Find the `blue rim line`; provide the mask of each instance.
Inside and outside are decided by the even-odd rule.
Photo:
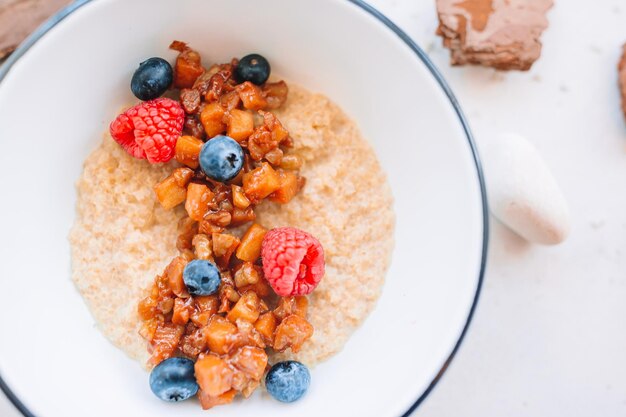
[[[401,417],[408,417],[423,402],[443,376],[463,341],[473,317],[482,287],[486,265],[489,234],[489,222],[486,189],[482,167],[476,146],[468,123],[455,96],[441,74],[422,49],[401,29],[379,11],[362,0],[347,0],[373,16],[393,32],[413,51],[429,70],[450,101],[461,123],[470,147],[476,168],[481,192],[483,225],[483,240],[481,258],[481,263],[475,295],[466,322],[454,347],[439,371],[427,388]],[[4,79],[13,65],[46,33],[69,15],[92,0],[77,0],[72,4],[66,7],[50,18],[26,39],[9,57],[0,68],[0,83]],[[0,375],[0,388],[15,407],[26,417],[36,417],[14,393]]]

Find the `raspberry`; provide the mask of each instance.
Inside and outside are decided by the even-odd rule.
[[[131,155],[139,159],[146,159],[151,163],[167,162],[173,158],[176,141],[180,137],[184,122],[184,111],[178,102],[168,98],[159,98],[141,103],[127,110],[116,118],[110,125],[110,132],[113,138]]]
[[[311,293],[322,279],[325,267],[324,252],[320,242],[313,236],[301,230],[290,227],[282,227],[270,230],[263,239],[261,253],[265,277],[276,293],[281,296],[305,295]]]

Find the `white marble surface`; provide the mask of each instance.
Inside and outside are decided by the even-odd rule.
[[[469,119],[479,146],[482,139],[497,132],[511,131],[523,134],[537,146],[559,181],[572,210],[573,227],[569,240],[559,247],[529,246],[493,220],[489,265],[481,298],[473,323],[462,347],[441,381],[416,414],[424,417],[457,416],[624,416],[626,412],[626,127],[619,109],[619,98],[616,86],[616,66],[621,44],[626,41],[626,0],[561,0],[549,14],[550,26],[544,36],[543,56],[529,73],[503,73],[481,68],[450,68],[447,54],[434,34],[437,22],[433,0],[372,0],[371,2],[412,36],[431,56],[454,90]],[[18,413],[0,395],[0,417],[18,417]]]

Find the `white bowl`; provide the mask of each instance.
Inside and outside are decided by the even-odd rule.
[[[487,224],[485,195],[479,162],[466,122],[450,90],[422,51],[400,30],[372,8],[357,1],[334,0],[264,1],[228,0],[101,0],[72,5],[39,30],[0,70],[0,171],[2,178],[2,207],[0,211],[0,271],[3,298],[0,308],[0,385],[24,414],[42,417],[92,416],[236,416],[328,416],[395,417],[407,414],[425,398],[451,359],[465,333],[480,291],[487,244]],[[147,373],[104,339],[71,281],[68,231],[74,219],[75,185],[85,156],[93,149],[120,107],[134,100],[127,85],[137,63],[149,56],[175,56],[166,48],[172,39],[186,40],[208,60],[221,61],[253,51],[262,53],[285,78],[328,95],[358,122],[365,136],[371,141],[392,183],[397,217],[396,245],[384,292],[375,310],[340,353],[313,370],[311,390],[303,400],[290,405],[279,404],[260,392],[251,399],[204,413],[195,402],[170,405],[157,400],[149,391]]]

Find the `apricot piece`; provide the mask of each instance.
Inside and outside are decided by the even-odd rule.
[[[227,135],[239,142],[249,137],[254,132],[254,121],[252,113],[244,110],[231,109],[226,118],[227,124]]]
[[[207,312],[214,315],[217,311],[218,303],[218,299],[217,295],[213,294],[208,296],[198,296],[194,297],[195,305],[197,310],[201,312]]]
[[[149,361],[149,364],[156,365],[166,359],[173,356],[174,352],[175,352],[184,333],[184,327],[170,323],[162,323],[158,324],[151,342],[152,349],[152,355]]]
[[[228,404],[233,401],[237,393],[237,391],[233,389],[217,396],[211,396],[200,389],[197,394],[202,408],[204,410],[210,409],[215,406]]]
[[[224,317],[217,315],[213,315],[206,326],[203,330],[206,341],[209,348],[212,352],[219,354],[227,354],[238,341],[237,335],[238,331],[236,326]]]
[[[185,167],[175,169],[169,176],[154,186],[154,190],[158,200],[163,207],[168,210],[184,202],[187,196],[187,185],[193,176],[193,170]]]
[[[226,130],[226,125],[223,121],[225,110],[218,102],[214,102],[206,104],[200,113],[200,120],[208,137],[211,138],[222,133]]]
[[[183,279],[183,273],[184,269],[187,264],[187,260],[180,256],[176,256],[168,265],[165,270],[165,275],[167,278],[169,286],[173,293],[179,296],[189,296]]]
[[[237,90],[238,92],[244,107],[250,110],[259,110],[265,108],[268,104],[266,99],[265,99],[262,91],[259,87],[248,81],[247,81],[237,86]]]
[[[175,147],[175,157],[178,162],[191,168],[194,169],[198,168],[199,164],[199,154],[204,143],[203,141],[193,136],[189,136],[181,136],[177,141]]]
[[[280,185],[278,189],[272,193],[269,197],[270,200],[281,204],[285,204],[292,200],[298,192],[299,190],[298,176],[294,173],[290,171],[277,170],[278,175],[280,180]]]
[[[198,296],[194,297],[195,306],[195,310],[192,314],[190,318],[195,325],[199,327],[203,327],[207,325],[209,320],[213,315],[217,313],[219,302],[218,296],[215,293],[214,295],[204,296]]]
[[[173,312],[171,320],[173,324],[181,325],[185,325],[189,322],[190,316],[193,311],[193,300],[190,298],[176,298],[174,302]]]
[[[152,342],[159,322],[155,319],[150,319],[143,322],[139,332],[142,337],[148,342]]]
[[[235,368],[243,372],[247,376],[255,380],[261,380],[268,362],[268,357],[265,351],[261,348],[250,346],[244,346],[235,352],[235,354],[231,357],[230,362]]]
[[[303,164],[303,159],[299,155],[290,153],[283,156],[280,163],[280,167],[284,169],[291,170],[297,170],[301,168]]]
[[[249,262],[255,262],[260,256],[263,239],[268,230],[255,223],[248,229],[242,238],[235,255],[241,260]]]
[[[256,293],[249,291],[242,295],[227,315],[227,319],[234,323],[238,320],[244,320],[250,323],[254,323],[258,318],[260,314],[260,300]]]
[[[303,343],[313,335],[313,326],[300,316],[293,314],[286,317],[278,326],[275,332],[274,349],[281,352],[290,347],[293,353],[297,353],[300,349]]]
[[[201,390],[210,396],[218,396],[230,390],[232,386],[232,382],[234,371],[225,360],[212,354],[207,354],[197,360],[194,367],[196,380]]]
[[[207,325],[209,321],[213,314],[212,313],[204,312],[195,312],[191,315],[190,319],[193,324],[200,327],[203,327]]]
[[[149,296],[142,299],[138,305],[138,314],[142,320],[148,320],[154,317],[156,307],[158,300],[151,296]]]
[[[261,335],[263,339],[266,344],[272,346],[274,343],[274,333],[276,329],[277,325],[277,321],[275,315],[271,312],[267,312],[262,314],[254,324],[256,331]]]
[[[243,188],[246,195],[251,201],[257,202],[268,196],[275,191],[279,189],[281,184],[279,176],[269,163],[263,162],[260,167],[258,167],[243,175]]]
[[[190,183],[187,188],[187,195],[185,204],[185,208],[190,218],[196,221],[201,221],[209,210],[209,206],[214,196],[214,194],[207,185],[198,183]]]
[[[175,41],[170,45],[170,49],[174,49],[180,52],[176,60],[174,68],[174,86],[181,89],[184,88],[191,88],[198,77],[202,75],[205,71],[201,63],[201,57],[199,53],[187,46],[184,42]]]
[[[251,380],[250,379],[248,383],[241,391],[242,395],[246,398],[248,398],[260,384],[260,381]]]
[[[256,219],[256,214],[254,211],[253,207],[248,207],[245,209],[241,209],[236,206],[233,210],[231,217],[231,225],[238,226],[254,220]]]
[[[303,296],[292,296],[288,297],[281,297],[274,311],[274,313],[279,320],[282,320],[288,316],[294,314],[302,318],[306,319],[308,306],[308,301],[307,297]]]
[[[284,154],[282,150],[279,148],[275,148],[265,153],[264,158],[274,166],[278,166],[281,162]]]

